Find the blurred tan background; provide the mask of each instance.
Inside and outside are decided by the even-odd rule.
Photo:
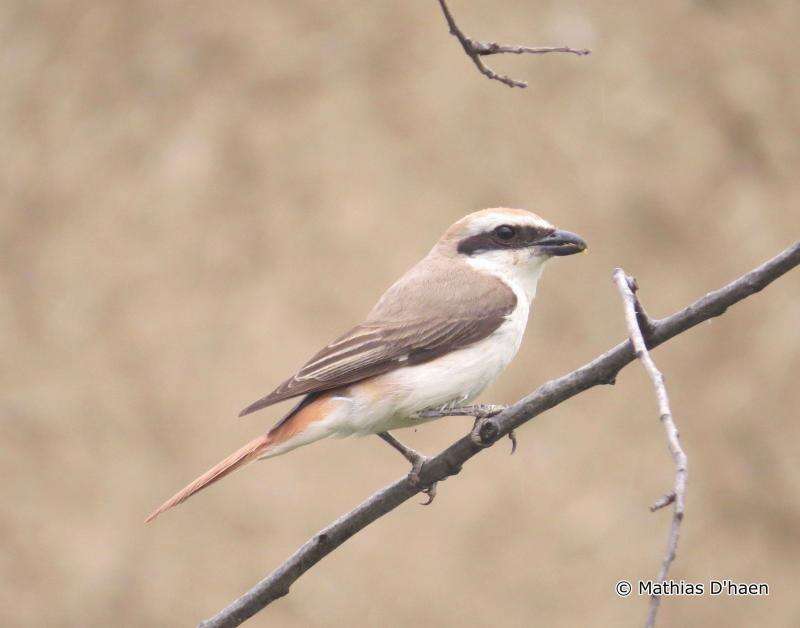
[[[589,46],[593,55],[491,58],[493,67],[531,84],[517,91],[480,77],[447,30],[435,2],[4,2],[0,8],[0,182],[0,409],[2,413],[0,615],[3,626],[188,626],[217,611],[277,565],[318,529],[408,469],[404,461],[376,438],[328,442],[250,467],[146,527],[141,521],[151,508],[282,415],[283,405],[237,421],[238,410],[268,391],[326,342],[360,319],[387,285],[425,253],[448,224],[469,211],[496,204],[530,208],[590,241],[591,256],[558,260],[547,270],[522,351],[484,400],[510,403],[546,380],[576,368],[623,338],[625,325],[610,273],[617,264],[638,277],[649,311],[661,317],[746,271],[797,239],[800,225],[800,98],[797,2],[452,2],[452,8],[467,34],[506,42]],[[665,546],[669,515],[646,510],[672,483],[672,470],[649,382],[635,365],[610,386],[581,395],[521,429],[519,453],[509,458],[506,442],[480,456],[442,486],[432,508],[408,504],[371,526],[301,579],[288,596],[251,621],[252,626],[634,626],[644,622],[646,598],[617,599],[615,581],[654,577]],[[767,581],[773,593],[766,599],[668,599],[662,607],[661,626],[799,626],[800,450],[798,446],[800,275],[797,271],[726,314],[657,350],[690,461],[688,512],[674,578]],[[466,431],[469,420],[453,418],[399,435],[414,447],[433,454]]]

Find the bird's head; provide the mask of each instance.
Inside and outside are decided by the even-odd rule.
[[[477,270],[490,273],[503,279],[511,286],[522,291],[530,301],[535,294],[537,283],[546,261],[552,258],[579,253],[588,250],[585,241],[576,234],[559,229],[534,213],[525,210],[504,208],[493,208],[472,213],[453,224],[434,247],[432,254],[464,261]]]
[[[472,213],[453,224],[435,246],[440,252],[463,257],[487,267],[497,267],[498,271],[504,268],[523,266],[537,267],[552,257],[570,255],[588,250],[585,241],[576,234],[559,229],[534,213],[525,210],[504,208],[493,208]]]

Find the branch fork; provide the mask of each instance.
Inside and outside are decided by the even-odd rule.
[[[580,56],[590,55],[589,49],[576,49],[564,46],[544,47],[533,47],[518,45],[506,45],[495,42],[481,42],[468,37],[458,26],[445,0],[438,0],[448,25],[450,34],[457,38],[465,52],[480,72],[491,80],[496,80],[510,87],[527,88],[527,83],[495,72],[484,63],[481,57],[498,54],[529,54],[568,53]]]

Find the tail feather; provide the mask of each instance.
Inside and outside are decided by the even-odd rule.
[[[144,522],[149,522],[165,511],[181,503],[194,494],[236,470],[261,457],[278,455],[294,448],[329,435],[326,431],[308,432],[310,426],[326,418],[335,405],[331,398],[332,393],[327,393],[303,401],[292,409],[287,416],[276,425],[266,434],[258,437],[248,443],[217,464],[173,496],[149,515]]]
[[[273,442],[269,435],[263,435],[254,439],[204,473],[156,509],[144,521],[148,523],[167,510],[180,504],[194,494],[258,458],[263,455]]]

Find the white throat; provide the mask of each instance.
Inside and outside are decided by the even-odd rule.
[[[471,257],[466,260],[468,264],[477,270],[496,276],[505,282],[514,292],[521,306],[524,302],[526,313],[536,294],[538,282],[548,257],[531,256],[530,252],[526,250],[518,251],[495,251],[487,252]]]

